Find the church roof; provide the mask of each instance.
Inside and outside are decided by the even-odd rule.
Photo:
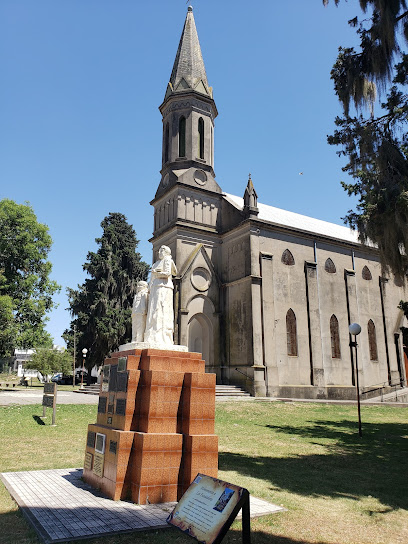
[[[193,7],[189,6],[184,26],[178,48],[172,72],[166,93],[166,98],[173,93],[190,90],[195,90],[212,98],[212,90],[209,86],[196,27],[192,9]]]
[[[291,228],[308,233],[321,235],[330,238],[355,243],[359,243],[358,237],[358,233],[347,227],[306,216],[267,205],[258,202],[259,214],[257,218],[277,225]],[[240,197],[231,194],[223,193],[224,197],[233,205],[242,211],[244,204],[244,200]]]

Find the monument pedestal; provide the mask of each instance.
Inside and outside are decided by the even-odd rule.
[[[88,433],[83,477],[89,484],[100,489],[114,500],[131,499],[139,504],[178,501],[199,471],[215,478],[218,472],[218,438],[214,433],[216,374],[205,374],[205,364],[200,354],[175,350],[133,348],[114,353],[111,358],[105,360],[99,397],[97,423],[88,426]]]

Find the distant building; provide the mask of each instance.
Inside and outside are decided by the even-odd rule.
[[[215,372],[219,383],[240,384],[256,395],[317,398],[352,398],[355,394],[354,355],[350,349],[348,327],[354,321],[362,325],[362,332],[358,338],[360,383],[363,388],[385,384],[406,384],[401,328],[408,325],[397,304],[408,296],[398,278],[382,276],[377,249],[360,244],[356,235],[347,228],[259,203],[253,180],[249,179],[242,198],[224,193],[214,178],[214,122],[217,110],[207,78],[192,11],[189,7],[174,65],[160,111],[163,118],[163,140],[161,180],[152,204],[154,208],[154,231],[152,240],[155,262],[160,245],[165,244],[171,248],[179,273],[175,283],[175,342],[203,353],[208,371]]]

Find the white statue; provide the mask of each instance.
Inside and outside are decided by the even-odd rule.
[[[132,342],[143,342],[146,325],[146,319],[148,307],[148,298],[149,294],[148,283],[144,281],[139,281],[137,284],[137,289],[134,297],[132,311]]]
[[[159,250],[159,260],[155,262],[151,270],[150,289],[150,293],[144,340],[147,343],[166,346],[173,346],[174,319],[173,302],[173,288],[172,275],[177,275],[177,270],[171,255],[171,251],[169,247],[162,245]]]

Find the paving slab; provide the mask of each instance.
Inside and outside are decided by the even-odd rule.
[[[50,544],[144,530],[155,530],[169,527],[165,520],[177,503],[166,503],[151,505],[140,505],[123,501],[113,501],[82,481],[82,468],[0,473],[0,477],[13,498],[45,544]],[[251,517],[258,517],[284,510],[283,508],[251,496],[250,501]]]

